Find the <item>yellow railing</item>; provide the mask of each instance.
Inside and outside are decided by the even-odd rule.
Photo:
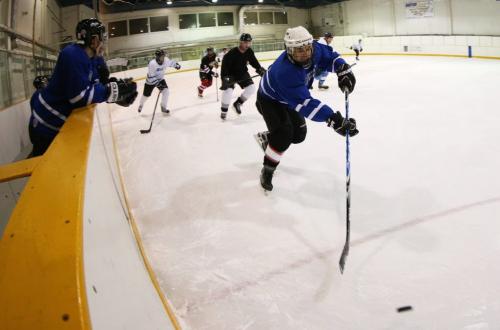
[[[73,112],[44,156],[6,167],[0,173],[6,179],[32,174],[13,212],[0,243],[0,330],[42,329],[90,329],[90,323],[83,268],[83,255],[82,251],[83,199],[87,160],[95,106],[90,106]]]

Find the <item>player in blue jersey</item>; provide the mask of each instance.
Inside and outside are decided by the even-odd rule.
[[[73,110],[90,104],[103,102],[116,103],[122,106],[128,106],[133,103],[137,95],[136,84],[129,79],[124,80],[115,78],[104,84],[97,76],[99,71],[97,66],[104,61],[95,59],[99,53],[105,38],[105,27],[98,19],[86,19],[79,22],[76,28],[76,43],[66,46],[60,53],[52,75],[46,87],[34,93],[31,99],[32,109],[29,125],[29,135],[34,147],[30,156],[38,156],[44,153],[60,130]]]
[[[352,92],[356,82],[355,78],[348,64],[331,48],[313,41],[312,35],[304,28],[300,26],[287,30],[284,38],[286,49],[270,67],[261,80],[257,96],[256,106],[266,122],[268,132],[259,133],[265,154],[260,180],[263,188],[269,191],[273,189],[272,178],[283,154],[292,143],[297,144],[305,140],[307,130],[305,118],[320,122],[325,122],[338,133],[345,136],[349,130],[350,137],[358,133],[354,119],[346,120],[339,111],[335,112],[327,105],[311,96],[309,88],[313,82],[315,70],[328,71],[337,73],[339,88],[344,91]]]

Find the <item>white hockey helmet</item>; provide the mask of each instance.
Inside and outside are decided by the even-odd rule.
[[[286,49],[289,60],[298,65],[306,67],[312,64],[313,39],[312,35],[308,31],[308,30],[301,26],[296,27],[287,29],[284,39]],[[297,51],[307,49],[310,55],[310,56],[305,58],[303,54],[299,56]]]

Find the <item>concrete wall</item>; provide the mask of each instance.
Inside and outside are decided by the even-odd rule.
[[[338,4],[317,7],[312,10],[312,20],[316,31],[329,30],[338,35],[351,35],[360,34],[368,36],[413,35],[449,35],[453,34],[466,35],[500,35],[500,1],[492,0],[434,0],[434,16],[422,18],[407,18],[405,8],[406,0],[352,0]],[[324,22],[333,18],[333,25],[328,26]]]
[[[62,30],[61,21],[61,13],[60,8],[55,0],[36,0],[35,31],[35,40],[52,48],[56,48],[59,41],[60,33],[57,33]],[[14,14],[12,22],[12,27],[15,31],[26,35],[31,36],[33,32],[33,13],[35,0],[27,0],[25,1],[11,1]]]
[[[216,7],[207,7],[175,8],[171,9],[167,8],[151,10],[137,11],[127,13],[103,14],[100,18],[107,24],[110,22],[137,18],[141,18],[157,16],[168,16],[169,20],[169,31],[155,32],[112,38],[109,39],[108,48],[110,52],[126,49],[131,49],[150,48],[170,43],[196,41],[221,38],[222,39],[236,38],[239,31],[239,20],[238,11],[239,7],[235,6],[220,6]],[[202,13],[206,12],[233,12],[234,26],[214,27],[209,27],[193,29],[179,29],[179,14]],[[282,38],[286,29],[291,26],[302,25],[306,25],[307,15],[307,11],[291,8],[286,8],[288,15],[288,25],[265,25],[243,26],[241,31],[250,33],[255,37],[261,36]],[[262,6],[262,11],[266,11],[265,6]]]

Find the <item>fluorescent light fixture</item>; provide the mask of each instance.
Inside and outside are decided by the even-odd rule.
[[[263,3],[265,1],[263,0],[258,0],[259,3]]]
[[[215,3],[219,0],[212,0],[212,3]]]
[[[167,0],[167,5],[172,5],[172,1],[171,0]]]

